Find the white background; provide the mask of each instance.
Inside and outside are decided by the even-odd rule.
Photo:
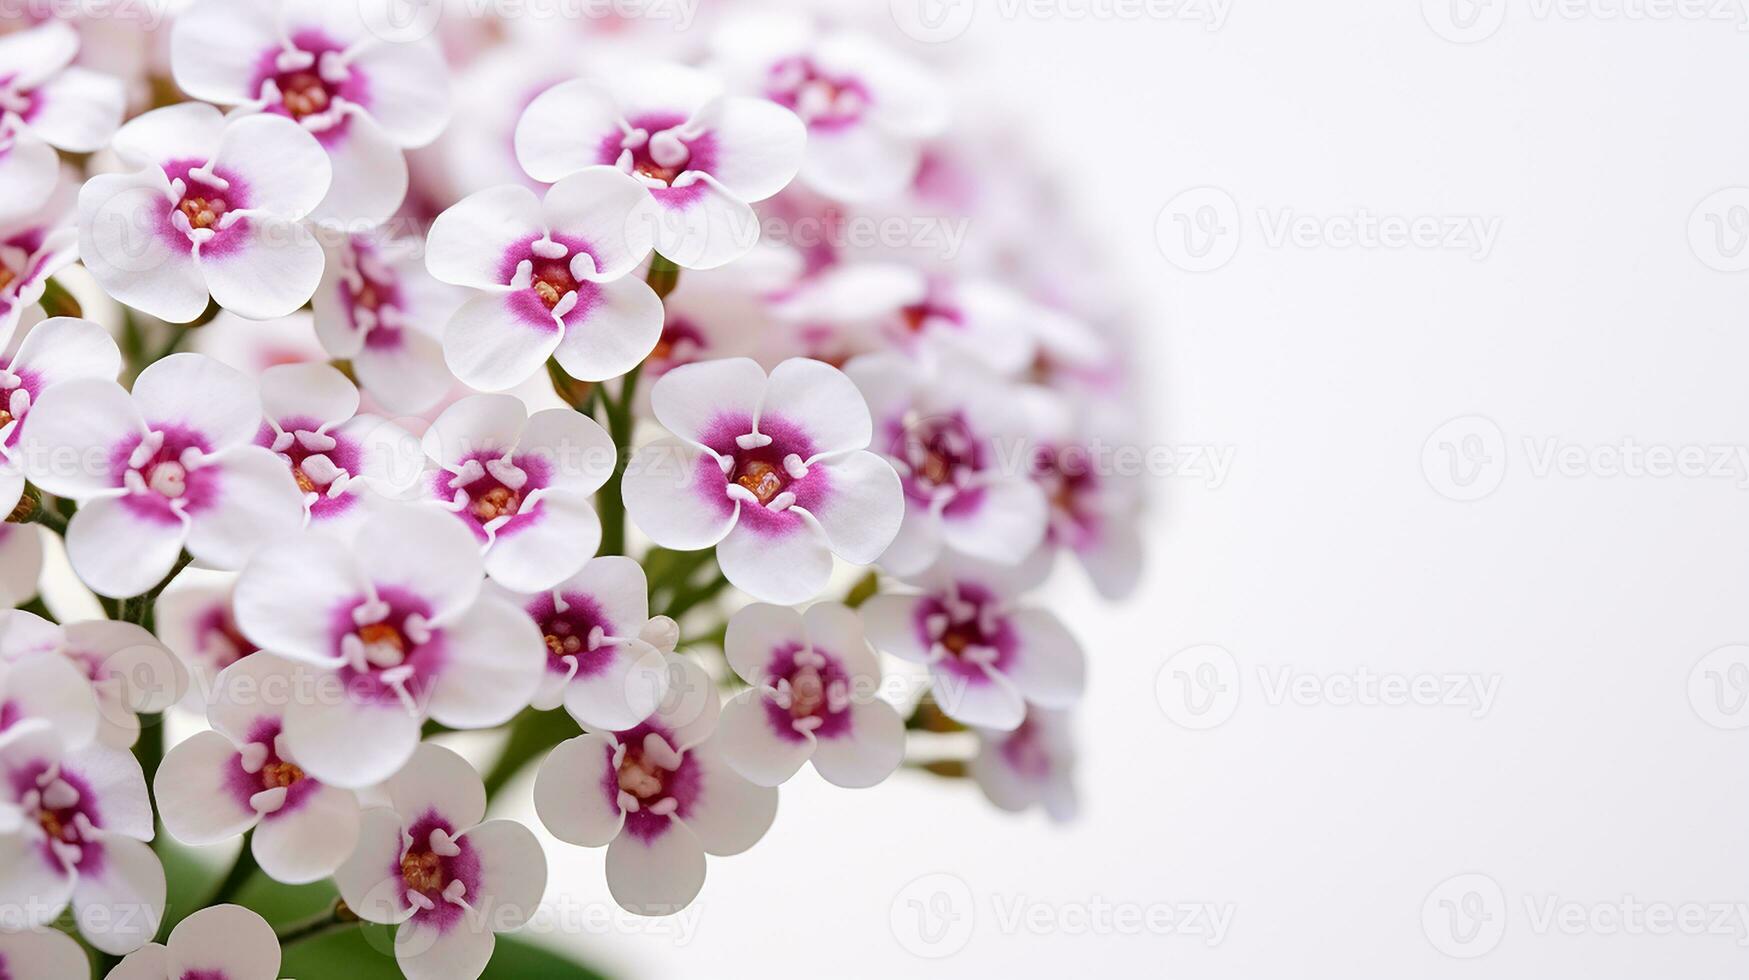
[[[1234,0],[1219,28],[1182,16],[1065,16],[1080,4],[1006,17],[999,0],[946,4],[974,18],[939,54],[977,66],[971,85],[1018,112],[1134,293],[1154,394],[1152,439],[1233,452],[1228,479],[1159,478],[1147,577],[1137,600],[1113,610],[1065,572],[1052,601],[1085,639],[1093,671],[1080,723],[1082,818],[1067,827],[994,812],[971,786],[906,775],[864,793],[831,790],[806,771],[785,789],[775,828],[750,854],[713,862],[691,924],[657,923],[561,940],[616,974],[631,977],[1628,977],[1737,978],[1749,967],[1749,912],[1733,912],[1721,936],[1709,905],[1749,905],[1749,732],[1710,725],[1696,707],[1746,690],[1690,677],[1709,650],[1749,640],[1749,468],[1733,457],[1728,475],[1614,473],[1612,451],[1630,445],[1713,456],[1749,444],[1749,274],[1725,273],[1746,213],[1709,205],[1724,231],[1716,251],[1704,198],[1749,181],[1748,34],[1702,7],[1655,4],[1650,19],[1606,15],[1622,6],[1481,5],[1470,43],[1451,40],[1445,4]],[[1271,242],[1276,221],[1359,214],[1499,223],[1492,251]],[[1272,697],[1280,672],[1337,687],[1363,670],[1406,678],[1478,675],[1499,689],[1482,718],[1466,703],[1386,706]],[[1184,189],[1214,186],[1232,202],[1237,249],[1224,267],[1194,274],[1172,265],[1156,242],[1161,210]],[[1072,930],[1099,903],[1136,909],[1210,903],[1233,916],[1225,937]],[[1191,731],[1173,653],[1205,643],[1227,650],[1225,724]],[[548,843],[555,870],[548,901],[608,909],[600,854]],[[944,880],[955,933],[935,947],[901,943],[908,900]],[[1623,903],[1704,916],[1701,935],[1647,934]],[[1005,925],[1015,905],[1047,908],[1058,925]],[[1551,445],[1577,456],[1565,469],[1540,465]],[[1545,914],[1569,906],[1583,921],[1550,926]],[[1484,917],[1449,919],[1442,898]]]

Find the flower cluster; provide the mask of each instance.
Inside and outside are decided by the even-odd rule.
[[[192,0],[160,30],[129,30],[135,57],[86,57],[97,26],[77,16],[0,25],[0,516],[0,977],[71,978],[95,966],[121,980],[343,975],[312,938],[373,923],[393,928],[395,962],[413,980],[473,980],[544,901],[547,864],[534,828],[487,812],[507,792],[529,793],[542,830],[564,846],[605,848],[606,888],[627,911],[676,913],[701,893],[708,862],[752,849],[773,825],[781,787],[805,768],[847,790],[898,778],[973,780],[999,808],[1074,811],[1072,723],[1087,669],[1076,637],[1036,596],[1069,555],[1102,596],[1122,599],[1139,581],[1140,484],[1089,449],[1126,439],[1132,394],[1120,309],[1019,151],[964,114],[938,72],[858,21],[706,4],[699,37],[600,24],[446,17],[435,36],[412,36],[385,0]],[[270,922],[237,900],[261,881],[327,889],[327,909],[304,923]],[[232,848],[236,864],[194,894],[174,894],[164,857],[179,846]],[[949,250],[866,233],[895,223],[976,230]]]

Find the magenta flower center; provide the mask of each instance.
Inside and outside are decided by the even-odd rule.
[[[818,737],[831,737],[845,733],[849,724],[848,709],[851,703],[850,677],[837,659],[810,648],[788,647],[775,652],[767,668],[764,682],[767,690],[766,709],[768,720],[777,734],[797,739],[805,732],[812,732]]]
[[[973,439],[963,420],[956,416],[926,418],[906,427],[895,437],[892,455],[903,464],[901,471],[914,495],[928,500],[939,489],[956,488],[982,467],[982,453],[977,441]]]
[[[589,676],[606,668],[612,661],[618,641],[613,635],[614,625],[606,619],[599,605],[589,596],[579,592],[555,593],[535,598],[527,607],[528,613],[541,628],[548,653],[548,669],[554,673]]]
[[[862,118],[871,100],[867,88],[858,79],[828,73],[807,57],[794,57],[779,62],[769,71],[767,97],[791,110],[811,127],[832,127],[849,125]]]

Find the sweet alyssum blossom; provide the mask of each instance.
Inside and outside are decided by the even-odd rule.
[[[808,133],[792,112],[764,99],[724,95],[720,83],[700,70],[673,64],[653,63],[613,70],[608,80],[578,79],[558,84],[533,100],[516,126],[515,141],[518,159],[532,178],[551,182],[582,170],[609,169],[633,176],[646,190],[655,208],[646,213],[653,228],[656,252],[688,269],[714,269],[746,254],[759,241],[759,224],[750,205],[780,192],[798,172]]]
[[[916,580],[925,590],[919,595],[885,594],[874,596],[860,610],[874,646],[900,658],[929,666],[933,699],[945,714],[969,726],[1005,731],[1019,727],[1030,703],[1055,710],[1072,707],[1084,689],[1085,659],[1079,644],[1052,612],[1018,604],[1020,593],[1038,583],[1048,566],[1040,560],[1012,569],[956,557],[942,561]]]
[[[580,571],[549,589],[533,595],[518,595],[513,598],[541,629],[547,653],[545,676],[531,703],[539,711],[562,706],[581,725],[596,729],[624,729],[644,720],[656,709],[668,691],[669,677],[664,651],[651,642],[652,624],[648,612],[648,584],[642,565],[625,556],[605,556],[592,559]],[[664,619],[654,629],[665,630],[673,621]]]
[[[873,561],[887,548],[898,528],[904,501],[892,467],[867,450],[871,436],[871,419],[859,393],[842,372],[821,362],[795,358],[778,365],[768,377],[754,360],[737,358],[680,366],[665,374],[652,389],[652,412],[674,435],[641,448],[628,465],[623,484],[625,506],[637,525],[661,546],[683,551],[715,547],[720,568],[733,585],[766,602],[799,603],[817,595],[830,578],[833,554],[862,565]]]
[[[26,480],[17,456],[24,424],[41,395],[61,382],[82,378],[113,382],[121,369],[121,354],[110,334],[96,323],[80,319],[58,317],[40,321],[0,352],[0,513],[9,513],[18,503]]]
[[[106,980],[278,980],[282,954],[274,930],[259,914],[240,906],[227,904],[208,907],[192,913],[172,929],[166,945],[151,943],[126,956],[108,975]]]
[[[902,528],[880,560],[883,567],[899,577],[917,574],[931,565],[946,551],[1009,565],[1019,564],[1039,546],[1046,530],[1047,504],[1042,490],[1029,479],[1033,445],[1024,404],[1012,387],[982,376],[970,365],[926,371],[899,353],[883,353],[857,358],[845,367],[864,396],[876,422],[875,446],[901,475],[906,503]]]
[[[223,118],[217,109],[200,103],[181,103],[138,116],[118,130],[111,149],[133,172],[97,175],[85,183],[78,196],[79,257],[108,294],[124,304],[170,322],[190,322],[202,313],[210,301],[253,320],[289,315],[309,300],[322,276],[323,258],[320,244],[300,222],[324,196],[330,183],[331,167],[318,142],[295,123],[270,115]]]
[[[316,333],[330,357],[349,360],[362,388],[389,412],[423,412],[438,403],[456,382],[445,364],[440,333],[466,294],[461,290],[435,280],[424,268],[421,244],[410,240],[353,235],[328,245],[323,279],[312,301]]]
[[[712,42],[713,66],[730,78],[734,90],[756,93],[793,111],[806,125],[809,133],[800,179],[819,193],[847,202],[864,202],[899,193],[916,176],[926,142],[946,129],[949,119],[947,97],[930,73],[862,34],[840,30],[818,35],[804,17],[776,15],[731,18],[719,29]]]
[[[189,678],[182,664],[145,629],[130,623],[96,620],[59,625],[23,610],[0,610],[0,661],[18,665],[46,655],[70,662],[85,681],[97,707],[96,736],[100,744],[119,749],[129,748],[138,740],[140,729],[138,715],[161,712],[183,696]],[[81,746],[80,725],[61,732],[68,747]]]
[[[347,788],[364,787],[389,777],[412,757],[427,716],[453,728],[491,727],[506,722],[531,699],[543,671],[541,635],[522,611],[499,597],[480,595],[484,571],[477,541],[456,518],[423,504],[386,504],[366,520],[349,545],[319,532],[290,536],[262,550],[241,573],[236,586],[236,616],[245,636],[262,649],[308,665],[317,679],[311,696],[295,698],[285,706],[282,739],[303,770],[324,783]]]
[[[63,980],[70,977],[83,977],[90,971],[86,953],[73,938],[62,932],[48,929],[22,931],[0,932],[0,975],[12,980]]]
[[[487,573],[502,586],[522,593],[548,589],[577,572],[595,554],[602,530],[590,498],[611,476],[617,456],[611,439],[598,423],[574,410],[552,409],[528,415],[522,401],[510,395],[475,395],[456,402],[435,419],[423,438],[424,453],[435,467],[426,475],[425,493],[456,515],[480,543]]]
[[[402,149],[426,145],[438,136],[449,117],[447,73],[439,52],[432,43],[388,41],[369,30],[368,18],[389,4],[333,3],[328,0],[204,0],[177,17],[171,31],[171,64],[177,85],[195,98],[289,118],[315,137],[332,162],[334,180],[316,214],[321,220],[379,222],[393,213],[407,191],[408,173]]]
[[[0,36],[0,221],[33,211],[51,192],[57,180],[60,164],[55,149],[84,154],[102,149],[121,123],[126,92],[120,79],[71,64],[79,50],[79,34],[66,21],[50,20],[27,30]]]
[[[668,656],[674,683],[662,706],[646,722],[617,732],[588,732],[558,745],[541,766],[534,787],[534,805],[545,827],[562,841],[583,846],[607,846],[606,875],[612,897],[626,910],[643,915],[668,915],[688,906],[703,885],[707,853],[723,857],[747,850],[762,837],[776,815],[777,790],[749,783],[729,766],[714,735],[721,707],[712,681],[701,667],[681,656]]]
[[[70,905],[81,934],[93,947],[110,954],[128,953],[149,941],[157,929],[165,906],[166,882],[160,861],[148,845],[154,836],[153,815],[140,765],[129,752],[98,744],[67,752],[50,725],[32,721],[0,741],[0,833],[0,904],[19,913],[26,927],[48,926]]]
[[[400,426],[376,416],[358,414],[360,399],[357,389],[339,370],[324,364],[298,364],[273,367],[261,373],[260,388],[265,417],[255,442],[282,458],[298,490],[312,527],[349,525],[361,519],[368,492],[396,499],[412,488],[422,469],[418,442]]]
[[[541,199],[525,186],[505,185],[472,194],[437,216],[428,235],[426,264],[435,278],[476,291],[450,318],[442,337],[447,363],[461,381],[482,390],[499,391],[528,380],[552,356],[573,379],[599,381],[625,374],[651,352],[661,334],[662,302],[642,280],[630,275],[649,253],[652,240],[650,222],[638,216],[649,208],[645,193],[634,180],[607,168],[574,175],[558,182]]]
[[[293,663],[265,654],[241,659],[218,675],[207,716],[213,730],[200,732],[177,744],[166,754],[154,780],[154,797],[166,831],[180,842],[195,846],[217,844],[253,829],[249,845],[260,868],[272,879],[296,885],[327,878],[350,856],[359,834],[359,804],[353,792],[324,784],[305,773],[283,734],[287,707],[295,698],[312,696],[315,688],[302,680]]]
[[[877,697],[881,669],[856,613],[839,603],[815,603],[804,614],[787,607],[755,604],[742,608],[728,622],[724,648],[731,667],[751,688],[730,700],[724,708],[718,735],[726,760],[744,777],[760,785],[777,785],[787,780],[808,760],[827,781],[848,788],[872,787],[896,770],[904,755],[904,724],[893,707]]]
[[[0,222],[0,349],[15,339],[14,333],[26,310],[43,298],[50,276],[74,262],[77,251],[77,231],[70,222],[74,190],[70,183],[62,182],[54,194],[39,199],[39,206],[17,218]]]
[[[398,925],[394,946],[397,963],[407,980],[473,980],[483,972],[496,946],[495,932],[518,930],[537,910],[546,886],[547,867],[539,841],[523,824],[507,819],[484,820],[487,798],[480,777],[464,758],[428,742],[383,787],[391,806],[365,810],[358,848],[334,877],[346,905],[366,921]]]
[[[184,548],[205,566],[238,569],[257,547],[297,530],[303,509],[296,484],[286,479],[284,462],[271,451],[253,443],[262,422],[261,400],[251,380],[203,355],[183,353],[153,363],[140,374],[130,394],[112,381],[89,378],[64,381],[46,390],[38,400],[17,447],[26,477],[46,491],[81,502],[67,531],[67,551],[75,571],[95,592],[116,598],[144,593],[167,575]]]

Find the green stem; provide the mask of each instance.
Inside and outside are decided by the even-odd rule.
[[[50,278],[44,282],[44,292],[39,302],[48,317],[82,317],[81,306],[57,280]]]
[[[580,733],[580,729],[564,711],[535,712],[529,710],[512,722],[507,739],[499,757],[483,779],[489,800],[495,798],[518,773],[546,749]]]
[[[602,555],[625,555],[625,513],[622,492],[623,477],[630,457],[634,420],[631,408],[642,366],[638,365],[623,377],[618,401],[604,394],[601,399],[607,410],[609,435],[618,450],[613,473],[598,495],[602,528],[602,541],[598,553]]]
[[[153,785],[156,773],[164,753],[164,717],[162,713],[140,715],[139,720],[141,728],[138,740],[134,746],[133,751],[142,768],[145,783],[149,788]]]
[[[287,927],[276,933],[282,950],[303,942],[358,925],[360,919],[346,907],[344,902],[337,902],[333,909],[304,921]]]
[[[719,571],[714,577],[705,583],[679,591],[663,613],[678,622],[687,613],[699,605],[715,597],[727,588],[729,584],[727,578]]]
[[[853,609],[858,608],[879,591],[879,581],[878,574],[871,569],[848,592],[844,604]]]
[[[17,607],[20,611],[29,612],[52,623],[58,623],[58,620],[48,608],[40,595]]]
[[[225,878],[220,881],[210,896],[200,907],[203,908],[231,902],[254,876],[258,869],[252,850],[253,829],[244,836],[241,849]]]

